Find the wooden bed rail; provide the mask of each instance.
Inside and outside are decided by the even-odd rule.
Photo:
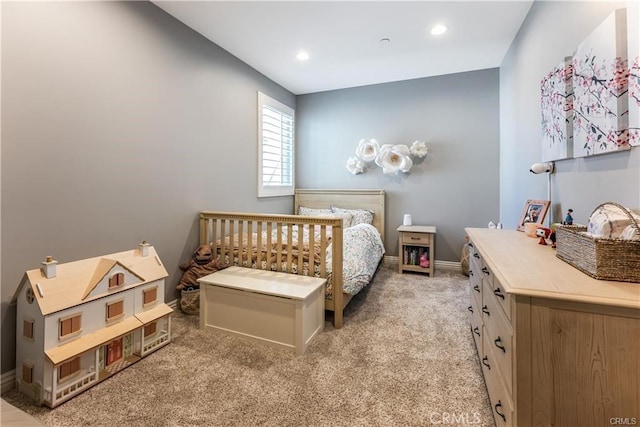
[[[291,251],[282,248],[293,248],[292,236],[296,230],[301,237],[305,229],[309,231],[308,247],[313,248],[315,244],[319,243],[321,248],[326,248],[328,243],[332,245],[331,288],[332,300],[327,300],[325,305],[327,309],[334,309],[334,325],[338,328],[342,326],[343,290],[343,228],[342,219],[338,218],[275,214],[240,213],[205,211],[199,215],[200,244],[210,244],[214,254],[218,254],[223,261],[227,255],[232,265],[234,261],[234,252],[237,251],[239,266],[246,262],[248,267],[270,270],[275,262],[275,271],[283,271],[293,274],[304,274],[301,249],[295,265]],[[313,276],[316,265],[320,272],[320,277],[327,278],[326,257],[326,250],[321,250],[317,261],[312,249],[308,259],[307,275]],[[253,265],[251,258],[251,251],[246,251],[253,246],[267,250],[264,256],[262,249],[256,252],[257,262]],[[234,239],[230,237],[236,235],[246,235],[249,240],[245,243],[242,238]],[[319,242],[317,242],[313,230],[319,230]],[[255,240],[251,237],[255,233]],[[282,232],[286,231],[285,238]]]

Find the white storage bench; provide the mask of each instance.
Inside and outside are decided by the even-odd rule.
[[[295,350],[297,354],[302,354],[312,340],[324,327],[325,279],[233,266],[198,279],[200,286],[200,329],[211,328],[265,343],[277,347]]]

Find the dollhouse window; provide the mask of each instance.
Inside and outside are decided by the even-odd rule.
[[[32,320],[23,320],[23,337],[27,339],[32,340],[34,339],[34,321]]]
[[[80,370],[80,356],[73,359],[60,365],[58,369],[58,380],[61,380],[68,376],[77,372]]]
[[[81,329],[81,320],[82,314],[78,314],[73,316],[59,319],[59,338],[63,338],[75,333],[78,333]]]
[[[124,308],[124,300],[120,300],[115,302],[106,304],[106,321],[112,321],[123,316]]]
[[[153,322],[144,326],[144,336],[146,337],[155,334],[157,330],[157,322]]]
[[[143,306],[146,306],[155,303],[157,300],[157,287],[153,287],[155,288],[151,288],[143,290]]]
[[[22,381],[27,384],[31,384],[33,380],[33,364],[32,364],[28,362],[23,362],[22,367]]]
[[[124,273],[116,273],[109,278],[109,288],[114,288],[120,286],[124,284]]]
[[[35,298],[35,296],[32,288],[28,287],[26,291],[25,296],[28,303],[31,304],[34,302]]]

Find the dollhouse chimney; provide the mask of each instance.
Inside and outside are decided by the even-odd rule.
[[[150,244],[147,243],[146,240],[143,240],[139,245],[140,251],[143,257],[145,257],[149,255],[149,250]]]
[[[47,256],[45,261],[41,263],[43,264],[42,270],[46,278],[50,279],[56,277],[57,273],[57,261],[53,260],[52,256]]]

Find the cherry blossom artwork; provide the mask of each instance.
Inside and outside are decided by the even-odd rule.
[[[627,42],[626,9],[617,9],[589,35],[578,47],[573,59],[574,114],[573,131],[573,157],[582,157],[611,152],[630,149],[629,140],[629,114]]]
[[[541,105],[543,138],[542,139],[542,161],[545,162],[566,159],[572,157],[573,145],[573,111],[572,58],[567,56],[564,61],[557,66],[544,77],[541,82]]]
[[[628,22],[629,74],[628,86],[629,100],[629,144],[632,146],[640,146],[640,3],[636,2],[630,2],[627,10],[628,16],[627,24]]]

